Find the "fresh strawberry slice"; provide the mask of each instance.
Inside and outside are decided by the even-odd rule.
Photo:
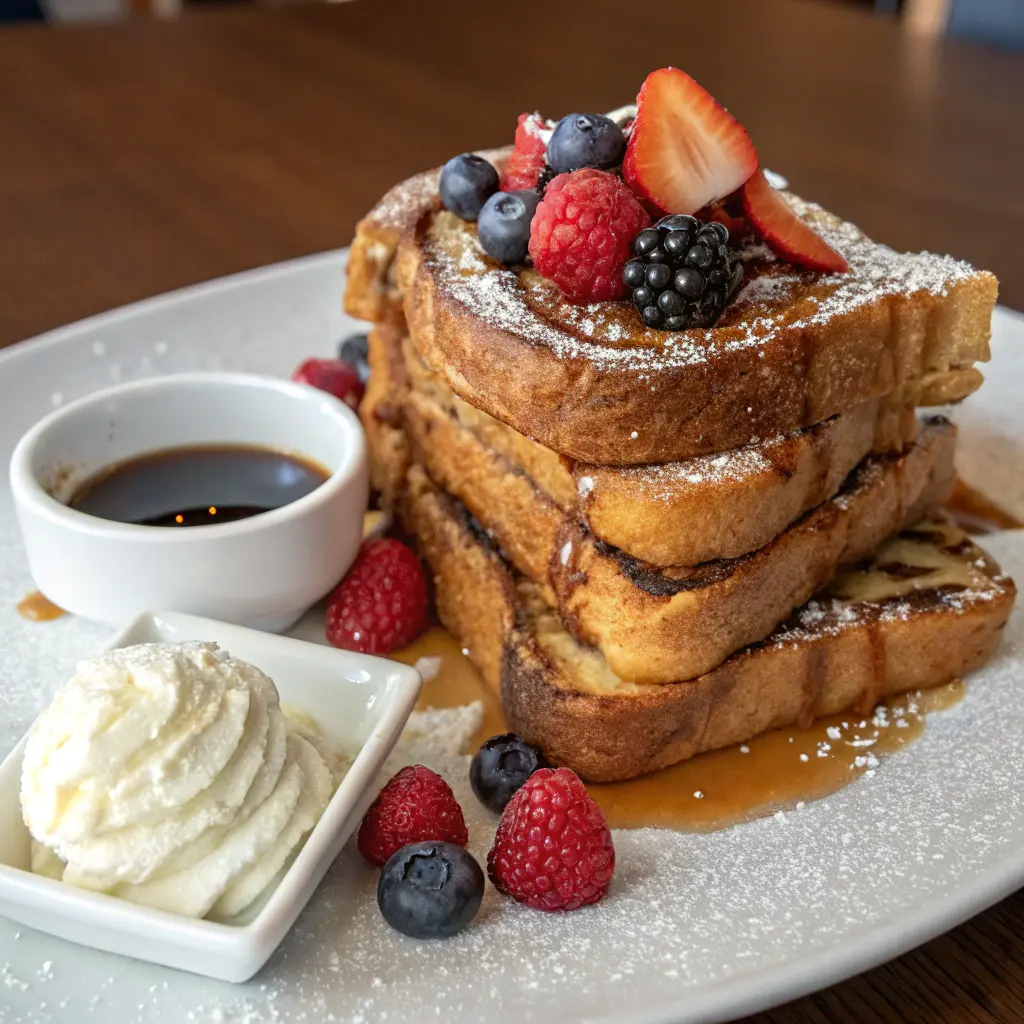
[[[535,188],[540,174],[545,165],[548,140],[555,124],[537,113],[530,114],[524,113],[519,116],[515,139],[514,149],[509,158],[501,184],[502,190],[509,191]]]
[[[622,169],[625,180],[643,199],[668,213],[692,214],[713,201],[723,198],[742,186],[758,167],[757,153],[745,129],[697,83],[682,71],[669,67],[651,73],[644,82],[637,99],[637,111]]]
[[[780,192],[770,185],[760,167],[743,187],[743,203],[746,216],[776,253],[793,263],[816,270],[831,272],[842,272],[849,269],[846,259],[829,245],[803,220],[797,215]]]

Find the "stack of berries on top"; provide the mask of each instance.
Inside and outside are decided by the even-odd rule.
[[[563,912],[596,903],[606,896],[614,870],[615,852],[605,817],[579,778],[567,768],[551,769],[541,752],[512,733],[490,738],[473,757],[469,779],[475,795],[490,810],[501,815],[487,861],[487,873],[498,891],[534,909]],[[484,873],[476,859],[465,849],[470,839],[462,810],[450,786],[442,777],[420,764],[403,768],[384,786],[362,820],[356,844],[366,861],[381,869],[376,895],[382,916],[396,930],[416,938],[443,938],[456,934],[472,921],[481,905],[485,886]]]
[[[672,67],[649,74],[638,96],[635,116],[621,124],[604,115],[573,113],[554,124],[537,114],[522,114],[503,174],[483,157],[465,153],[447,162],[440,175],[440,195],[444,207],[467,221],[476,221],[479,244],[496,262],[516,266],[530,261],[542,276],[556,282],[568,302],[584,304],[630,298],[647,325],[672,330],[712,326],[743,281],[743,266],[729,245],[730,230],[761,238],[783,259],[818,272],[845,272],[846,260],[813,231],[768,182],[760,168],[757,153],[745,129],[687,74]]]

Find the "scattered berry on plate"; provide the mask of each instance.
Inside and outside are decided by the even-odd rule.
[[[309,358],[299,365],[291,376],[293,381],[307,384],[329,393],[342,400],[353,409],[357,408],[363,396],[364,386],[355,367],[339,359],[321,358]]]
[[[653,227],[640,232],[633,241],[634,256],[624,266],[622,274],[624,285],[631,290],[632,301],[648,326],[669,330],[713,326],[742,279],[743,269],[728,245],[728,230],[718,222],[702,222],[686,213],[664,217]]]
[[[473,920],[480,907],[485,883],[483,871],[473,856],[460,846],[449,843],[428,841],[407,845],[392,855],[385,864],[378,881],[377,900],[380,911],[388,924],[403,934],[419,939],[446,938],[455,935]]]
[[[637,115],[633,124],[622,169],[625,180],[636,192],[656,208],[669,213],[693,213],[740,188],[757,169],[757,153],[745,129],[700,86],[688,75],[676,68],[665,68],[648,75],[637,98]]]
[[[478,236],[480,244],[486,253],[494,259],[507,264],[522,264],[526,259],[530,240],[531,224],[540,199],[539,194],[531,189],[511,192],[499,192],[491,196],[481,209],[478,220]]]
[[[400,541],[389,538],[374,538],[364,542],[349,572],[328,597],[325,630],[327,640],[336,647],[371,654],[386,654],[411,642],[426,627],[429,605],[427,581],[421,563],[413,551]]]
[[[493,165],[483,158],[472,153],[465,153],[451,159],[444,165],[440,177],[440,197],[445,208],[466,220],[475,221],[486,200],[499,189],[499,176]]]
[[[368,360],[368,335],[364,333],[356,333],[345,338],[338,344],[338,359],[354,367],[361,383],[365,385],[369,379],[370,371]]]
[[[816,270],[831,272],[842,272],[849,269],[846,259],[830,246],[803,220],[796,214],[783,195],[768,182],[763,172],[759,168],[743,187],[743,200],[746,216],[773,251],[791,262]]]
[[[502,190],[509,192],[537,188],[539,177],[545,165],[548,141],[555,124],[537,113],[529,114],[525,113],[520,115],[515,136],[514,148],[508,159],[501,183]]]
[[[516,734],[508,733],[489,738],[479,749],[471,762],[469,779],[474,793],[485,807],[500,814],[518,789],[540,768],[546,768],[550,766],[540,749],[526,742]]]
[[[578,304],[612,300],[623,295],[622,268],[629,258],[634,237],[651,222],[639,200],[618,176],[608,171],[586,168],[556,177],[549,185],[534,217],[529,244],[529,253],[538,272],[557,283],[568,300]]]
[[[358,835],[358,849],[365,859],[376,866],[381,866],[400,849],[411,843],[433,841],[463,846],[468,842],[468,833],[461,808],[448,784],[440,775],[421,765],[404,767],[385,785],[364,816]]]
[[[488,874],[498,890],[534,908],[551,911],[570,910],[598,902],[606,895],[614,871],[615,855],[612,838],[602,811],[589,795],[582,781],[569,769],[562,767],[557,769],[539,769],[515,794],[503,812],[488,859]]]
[[[574,113],[562,118],[555,127],[547,147],[547,163],[554,172],[563,173],[586,167],[609,169],[621,164],[626,148],[626,141],[622,129],[616,122],[605,116],[597,114]]]

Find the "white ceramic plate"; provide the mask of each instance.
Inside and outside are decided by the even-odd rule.
[[[1024,619],[1015,614],[998,657],[971,681],[965,700],[952,711],[931,718],[923,739],[841,793],[792,813],[708,836],[649,831],[616,834],[617,874],[610,897],[599,906],[567,915],[544,915],[501,900],[489,886],[481,915],[469,930],[447,943],[418,943],[394,934],[381,920],[373,900],[374,874],[347,848],[275,955],[254,981],[236,987],[77,947],[0,919],[0,1021],[177,1022],[193,1018],[250,1024],[291,1020],[491,1022],[495,1024],[578,1021],[687,1022],[726,1020],[787,1000],[882,962],[963,920],[1024,883]],[[0,461],[23,430],[51,407],[117,379],[205,367],[285,374],[306,354],[327,354],[353,325],[338,312],[345,257],[340,252],[298,261],[170,295],[69,327],[0,354]],[[13,607],[30,587],[5,491],[0,493],[0,755],[12,747],[81,653],[106,641],[104,628],[70,619],[39,626],[19,619]],[[984,391],[959,409],[962,473],[1018,515],[1024,517],[1024,318],[1001,310],[995,317],[994,359]],[[487,852],[489,819],[474,805],[464,780],[465,763],[401,741],[401,755],[444,768],[468,814],[474,852]],[[1024,535],[1002,534],[984,541],[1006,568],[1024,580]],[[432,739],[442,742],[451,722],[442,716]]]
[[[26,737],[0,765],[0,914],[49,934],[100,949],[232,982],[247,981],[263,966],[295,921],[376,794],[377,773],[399,737],[419,692],[421,681],[415,670],[397,663],[189,615],[159,612],[140,615],[107,646],[117,648],[135,644],[197,640],[216,642],[235,657],[259,666],[276,681],[283,705],[310,718],[352,763],[310,836],[278,882],[237,920],[227,923],[185,918],[101,894],[83,891],[30,872],[30,837],[21,819],[19,790]]]

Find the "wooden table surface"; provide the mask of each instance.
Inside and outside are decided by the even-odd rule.
[[[148,21],[60,30],[38,26],[0,30],[0,346],[89,314],[182,285],[346,243],[357,219],[391,183],[469,148],[508,142],[520,111],[604,110],[630,100],[648,70],[669,63],[685,67],[739,115],[756,141],[765,163],[786,173],[795,187],[895,246],[952,252],[999,274],[1003,302],[1024,309],[1024,119],[1024,57],[970,46],[906,38],[892,25],[838,4],[773,0],[593,2],[565,9],[537,0],[507,6],[457,0],[429,9],[415,0],[265,10],[230,6],[191,14],[175,24]],[[964,926],[885,967],[752,1020],[766,1022],[1003,1022],[1024,1020],[1024,896],[1018,894]]]

